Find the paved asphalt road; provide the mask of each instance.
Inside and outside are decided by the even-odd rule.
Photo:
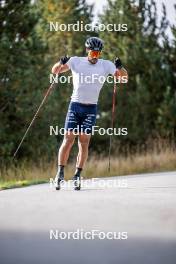
[[[90,181],[84,181],[88,184],[80,191],[74,191],[70,188],[66,187],[60,191],[56,191],[47,184],[40,185],[10,190],[0,191],[0,263],[5,264],[53,264],[57,263],[62,264],[90,264],[94,263],[109,264],[176,264],[176,172],[165,172],[167,173],[145,174],[122,177],[118,177],[108,178],[104,181],[100,180],[96,180],[96,184],[91,185]],[[73,231],[78,230],[83,233],[93,230],[103,231],[106,235],[109,231],[117,232],[127,232],[128,239],[102,240],[96,237],[94,240],[74,240],[50,239],[50,230],[58,233],[62,231],[66,232]],[[112,184],[116,185],[109,188],[106,184]]]

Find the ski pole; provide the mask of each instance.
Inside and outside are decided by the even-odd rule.
[[[116,92],[117,92],[116,81],[114,83],[113,93],[112,100],[112,111],[111,124],[111,128],[114,129],[114,122],[115,112]],[[110,173],[111,165],[111,156],[112,140],[112,135],[110,135],[109,140],[109,159],[108,166],[108,170]]]
[[[26,130],[16,150],[13,156],[14,159],[23,142],[26,137],[28,132],[29,132],[29,130],[33,124],[39,113],[39,112],[46,100],[54,86],[55,82],[53,80],[53,82],[49,87],[47,90],[45,95],[35,114]]]

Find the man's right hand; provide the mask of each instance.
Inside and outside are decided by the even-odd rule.
[[[71,57],[66,56],[62,56],[59,61],[59,62],[56,63],[52,68],[52,74],[57,74],[65,72],[69,70],[70,69],[68,65],[66,64],[70,58]]]
[[[62,56],[59,61],[60,64],[63,65],[67,63],[70,58],[70,57],[66,55],[67,56]]]

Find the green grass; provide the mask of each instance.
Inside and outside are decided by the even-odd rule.
[[[82,174],[84,178],[115,176],[134,174],[146,173],[168,171],[172,171],[176,170],[176,151],[170,148],[166,148],[161,151],[154,150],[143,154],[128,155],[127,157],[117,157],[119,156],[112,157],[111,164],[111,173],[108,172],[108,159],[106,158],[93,157],[89,159]],[[54,179],[56,172],[56,161],[51,162],[53,163],[47,164],[46,162],[37,164],[38,165],[23,163],[17,168],[12,166],[5,171],[1,171],[0,178],[0,190],[27,186],[29,185],[49,182],[51,177]],[[72,179],[75,168],[75,164],[71,163],[66,167],[65,176],[65,180]]]
[[[44,183],[48,182],[48,180],[21,180],[17,181],[15,180],[13,181],[8,181],[0,182],[0,190],[12,189],[13,188],[18,188],[32,185]]]

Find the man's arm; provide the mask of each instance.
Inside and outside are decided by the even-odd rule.
[[[70,69],[68,65],[66,64],[64,65],[60,64],[60,62],[57,63],[53,65],[55,66],[53,66],[51,72],[53,73],[51,74],[56,74],[65,72],[69,70]]]
[[[63,57],[61,57],[60,61],[53,66],[51,72],[53,73],[51,74],[56,74],[66,72],[71,69],[69,68],[70,67],[66,64],[70,58],[71,57],[65,56]]]

